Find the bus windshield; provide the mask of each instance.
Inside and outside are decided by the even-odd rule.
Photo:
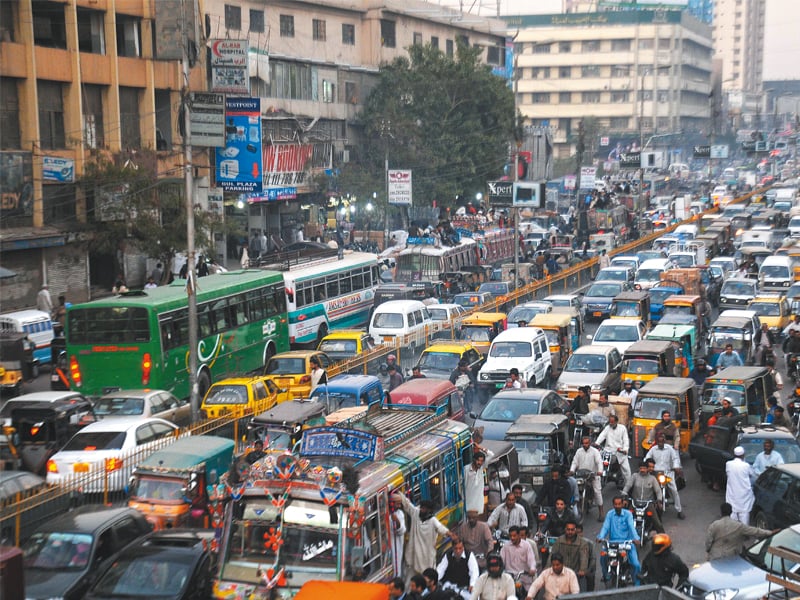
[[[76,344],[111,344],[145,342],[150,342],[150,334],[147,308],[117,307],[80,308],[71,310],[68,314],[69,343]]]

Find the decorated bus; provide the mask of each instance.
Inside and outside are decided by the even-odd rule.
[[[468,426],[432,413],[372,405],[368,410],[330,426],[315,427],[305,430],[298,453],[271,453],[250,465],[246,458],[239,461],[240,468],[215,488],[214,525],[221,528],[219,572],[214,589],[214,598],[252,600],[268,597],[271,589],[281,597],[292,597],[303,584],[312,580],[386,582],[398,575],[393,552],[395,532],[390,521],[389,501],[393,492],[403,493],[414,504],[430,499],[437,507],[436,517],[450,529],[464,518],[464,464],[470,464],[471,438]]]
[[[71,389],[94,396],[118,389],[149,387],[168,390],[180,398],[189,397],[188,299],[185,280],[176,280],[170,285],[139,291],[132,291],[110,298],[74,305],[68,309],[65,329],[68,379]],[[211,275],[197,279],[198,331],[198,365],[197,378],[200,396],[204,396],[211,383],[233,375],[263,369],[271,355],[288,350],[288,321],[283,277],[280,272],[252,270]]]

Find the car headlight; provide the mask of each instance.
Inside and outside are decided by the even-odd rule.
[[[561,392],[566,391],[568,390],[568,386],[566,383],[558,382],[557,381],[556,387],[557,391]]]
[[[480,373],[480,379],[483,381],[488,380],[489,378],[488,374],[486,373]]]
[[[591,390],[594,391],[601,391],[604,389],[604,385],[600,384],[595,384],[591,385]]]
[[[720,298],[720,302],[727,302],[727,298],[721,296]]]
[[[704,600],[730,600],[736,596],[739,590],[732,588],[724,588],[709,592],[704,596]]]

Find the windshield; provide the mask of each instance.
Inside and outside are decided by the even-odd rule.
[[[770,439],[774,444],[774,452],[780,455],[786,464],[790,464],[800,462],[800,447],[794,439],[780,438],[771,437]],[[745,449],[745,454],[746,460],[752,464],[757,456],[763,449],[764,438],[754,437],[743,437],[739,444]]]
[[[630,267],[636,268],[637,263],[636,259],[614,258],[611,262],[611,266]]]
[[[67,315],[67,345],[90,344],[117,344],[149,342],[151,338],[148,309],[119,306],[111,307],[73,308]]]
[[[513,444],[517,451],[519,464],[520,467],[530,467],[547,466],[550,462],[550,440],[546,438],[529,440],[513,440]]]
[[[480,293],[487,292],[494,295],[501,295],[508,294],[509,291],[507,283],[502,282],[500,283],[484,283],[479,287],[478,292]]]
[[[605,326],[601,325],[597,331],[593,341],[600,342],[633,342],[639,340],[639,334],[637,326],[629,326],[611,325]]]
[[[304,358],[278,358],[272,357],[267,365],[266,374],[271,375],[294,374],[306,374],[306,366]]]
[[[213,385],[209,391],[203,403],[209,405],[248,404],[248,395],[246,386],[242,385]]]
[[[457,353],[426,351],[422,353],[419,364],[420,368],[426,370],[436,370],[450,373],[457,367],[460,357]]]
[[[466,294],[468,295],[456,295],[454,298],[454,303],[466,308],[469,308],[481,304],[482,300],[481,296]]]
[[[40,533],[34,534],[22,547],[24,564],[25,569],[33,568],[53,570],[68,569],[84,569],[89,562],[93,538],[90,534],[70,533]]]
[[[545,313],[548,311],[548,307],[544,306],[539,306],[535,307],[515,307],[508,315],[508,323],[517,323],[520,321],[524,321],[528,322],[532,321],[535,315]]]
[[[491,357],[532,357],[532,345],[528,342],[502,342],[495,342],[492,346],[490,352]]]
[[[774,574],[781,575],[785,572],[794,572],[796,568],[796,563],[767,552],[769,547],[781,547],[796,552],[800,552],[800,534],[793,526],[759,541],[744,551],[743,557],[751,563]]]
[[[279,520],[280,512],[269,500],[244,497],[236,511],[242,516],[233,520],[230,529],[231,533],[222,567],[220,579],[254,583],[261,583],[260,569],[265,565],[279,562],[289,570],[318,569],[333,571],[336,567],[338,552],[338,525],[332,525],[329,510],[323,503],[294,499],[284,509],[282,527]],[[279,527],[282,544],[278,546],[279,557],[271,546],[264,545],[265,536],[273,535]]]
[[[655,375],[659,374],[659,364],[657,360],[637,359],[623,360],[623,367],[622,369],[624,373],[642,375]]]
[[[673,254],[668,257],[675,263],[675,264],[682,268],[688,268],[694,266],[696,262],[694,255],[680,254]]]
[[[80,432],[74,435],[61,451],[90,451],[103,450],[122,449],[126,436],[126,431],[104,431],[102,432]]]
[[[428,310],[429,314],[432,320],[437,321],[445,321],[449,319],[449,317],[447,309],[436,308],[428,306]]]
[[[461,339],[470,340],[476,342],[487,342],[491,341],[490,334],[491,328],[478,326],[463,326],[461,332]]]
[[[693,316],[695,315],[695,311],[693,306],[665,305],[663,312],[664,316],[671,315],[682,315]]]
[[[745,351],[745,356],[751,342],[745,339],[743,331],[739,330],[714,330],[709,339],[709,347],[719,351],[725,348],[726,344],[731,344],[734,350],[742,356],[742,352]]]
[[[756,292],[756,287],[755,283],[740,281],[726,281],[723,285],[720,292],[721,295],[727,295],[754,296]]]
[[[647,282],[654,281],[660,281],[660,274],[664,271],[660,269],[640,269],[637,274],[636,280],[639,281]]]
[[[585,297],[601,297],[612,298],[621,292],[622,286],[618,284],[593,284],[588,290]]]
[[[650,259],[657,259],[664,258],[663,252],[655,250],[650,251],[643,251],[637,254],[640,261],[640,263]]]
[[[670,412],[674,418],[676,411],[676,401],[667,398],[649,397],[640,395],[637,398],[637,406],[635,412],[635,416],[645,419],[661,419],[661,413],[666,410]]]
[[[722,399],[726,397],[730,398],[732,405],[741,411],[745,404],[745,391],[743,386],[735,385],[729,385],[711,384],[703,391],[703,403],[704,407],[710,407],[721,406]]]
[[[669,297],[676,294],[675,289],[661,288],[656,288],[658,287],[649,289],[649,294],[651,299],[651,303],[662,304]]]
[[[598,274],[596,278],[597,281],[627,281],[628,277],[628,273],[626,270],[616,269],[602,269]]]
[[[607,363],[605,355],[583,354],[573,354],[568,360],[564,371],[577,372],[602,373],[607,372]]]
[[[543,331],[547,339],[549,346],[559,346],[561,342],[560,341],[559,331],[550,329],[544,329]]]
[[[748,309],[753,311],[760,316],[780,316],[781,312],[779,303],[754,302],[749,305]]]
[[[318,350],[328,353],[341,353],[356,354],[357,350],[357,340],[323,340],[319,345]]]
[[[789,268],[785,266],[781,265],[766,265],[761,267],[760,274],[766,277],[778,278],[783,279],[791,279]]]
[[[531,400],[500,398],[492,398],[480,414],[479,419],[485,421],[514,422],[520,416],[524,414],[539,414],[539,400]]]
[[[379,312],[374,315],[372,323],[372,326],[376,328],[389,329],[402,329],[404,326],[404,319],[402,313],[397,313]]]
[[[338,391],[328,392],[324,387],[313,395],[311,399],[327,405],[333,409],[331,410],[337,410],[341,408],[358,406],[356,393],[349,393]]]
[[[724,277],[724,269],[719,265],[709,265],[709,269],[711,273],[714,278],[720,278]]]
[[[184,497],[183,488],[185,484],[183,480],[177,479],[169,479],[161,477],[157,477],[141,476],[131,491],[131,496],[141,499],[148,500],[165,500],[178,501],[182,502]]]
[[[138,397],[102,397],[94,403],[94,411],[97,416],[118,415],[135,416],[144,414],[144,398]]]
[[[109,569],[92,590],[93,595],[105,598],[118,597],[140,597],[144,598],[162,596],[177,597],[193,575],[194,556],[186,554],[178,554],[155,551],[138,556],[123,555],[114,561],[113,568]]]

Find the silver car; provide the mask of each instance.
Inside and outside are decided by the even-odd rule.
[[[783,588],[766,580],[767,573],[782,577],[782,559],[766,552],[770,546],[782,547],[795,552],[800,552],[800,524],[796,524],[754,544],[737,556],[719,558],[702,564],[692,570],[687,581],[683,585],[681,591],[693,598],[707,600],[758,600]],[[787,570],[797,574],[800,565],[786,561]]]
[[[98,419],[103,419],[111,417],[157,417],[179,425],[188,425],[191,421],[191,406],[188,399],[184,400],[179,399],[169,392],[164,390],[150,389],[140,390],[121,390],[105,394],[94,402],[94,411]]]

